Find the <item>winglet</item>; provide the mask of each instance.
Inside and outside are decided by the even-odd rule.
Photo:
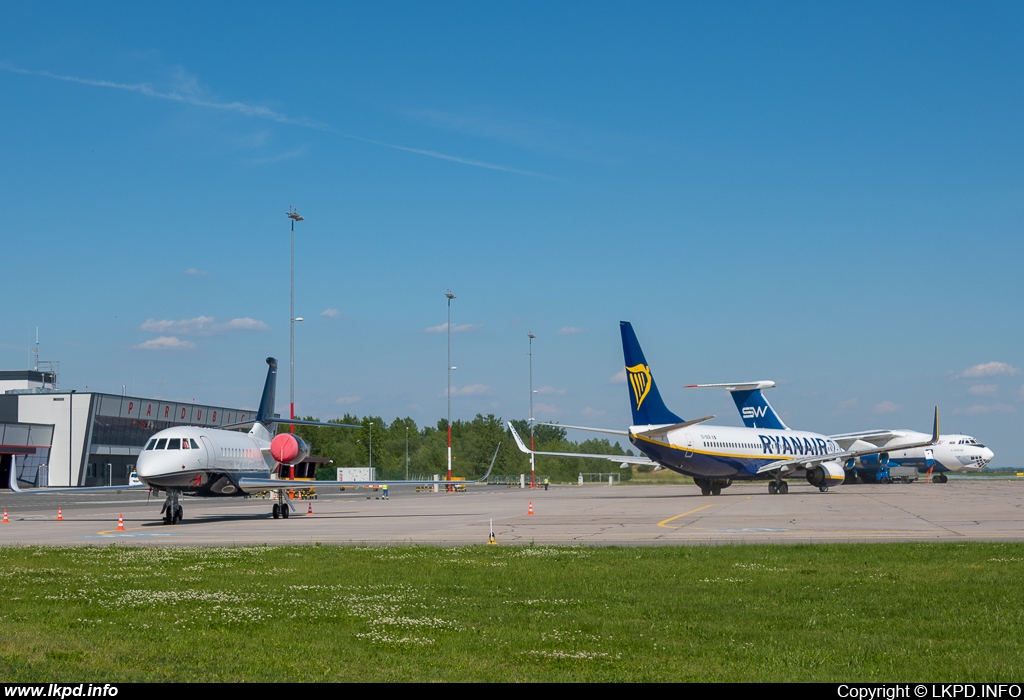
[[[12,492],[19,493],[23,491],[17,486],[16,466],[13,459],[11,461],[9,473],[9,487]]]
[[[508,426],[519,449],[523,452],[527,454],[531,452],[525,445],[515,429],[514,428],[511,422],[508,422]]]
[[[487,471],[477,482],[485,482],[489,477],[491,473],[500,449],[501,443],[499,442],[497,446]]]
[[[938,406],[935,407],[932,440],[932,444],[938,443],[940,431],[939,410]]]

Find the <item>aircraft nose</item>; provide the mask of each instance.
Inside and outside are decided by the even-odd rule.
[[[994,457],[994,452],[990,449],[986,447],[982,451],[982,455],[983,465],[987,465]]]

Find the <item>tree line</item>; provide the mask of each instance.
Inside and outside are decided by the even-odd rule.
[[[418,426],[412,418],[396,418],[389,423],[378,416],[345,415],[326,422],[361,425],[361,428],[333,428],[313,426],[296,426],[295,432],[311,446],[311,456],[332,459],[334,464],[318,467],[317,479],[335,479],[337,467],[369,467],[372,434],[372,463],[378,479],[405,479],[408,458],[409,478],[428,478],[435,474],[445,475],[447,470],[447,421],[441,418],[435,426]],[[492,414],[477,414],[471,421],[457,420],[452,423],[452,475],[471,480],[483,476],[499,443],[500,447],[492,475],[530,475],[530,457],[518,449],[504,421]],[[623,480],[629,479],[630,469],[619,469],[619,463],[602,459],[538,456],[535,467],[538,478],[548,477],[555,482],[575,482],[579,473],[620,472]],[[556,426],[534,425],[535,450],[615,455],[634,454],[603,438],[573,442],[566,439],[566,430]],[[524,441],[529,441],[529,423],[525,420],[512,420],[513,425]],[[304,420],[319,421],[314,416],[307,416]],[[279,429],[283,433],[289,427],[281,425]]]

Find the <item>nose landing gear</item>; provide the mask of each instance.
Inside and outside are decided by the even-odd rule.
[[[183,518],[183,508],[178,502],[179,496],[179,492],[169,492],[161,510],[163,517],[163,523],[167,525],[180,523]]]

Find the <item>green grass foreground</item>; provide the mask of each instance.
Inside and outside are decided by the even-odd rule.
[[[0,675],[4,681],[699,681],[1019,681],[1024,662],[1020,581],[1024,580],[1024,544],[918,544],[600,548],[482,546],[455,548],[406,547],[68,548],[0,548],[0,581],[3,603],[0,642]]]

